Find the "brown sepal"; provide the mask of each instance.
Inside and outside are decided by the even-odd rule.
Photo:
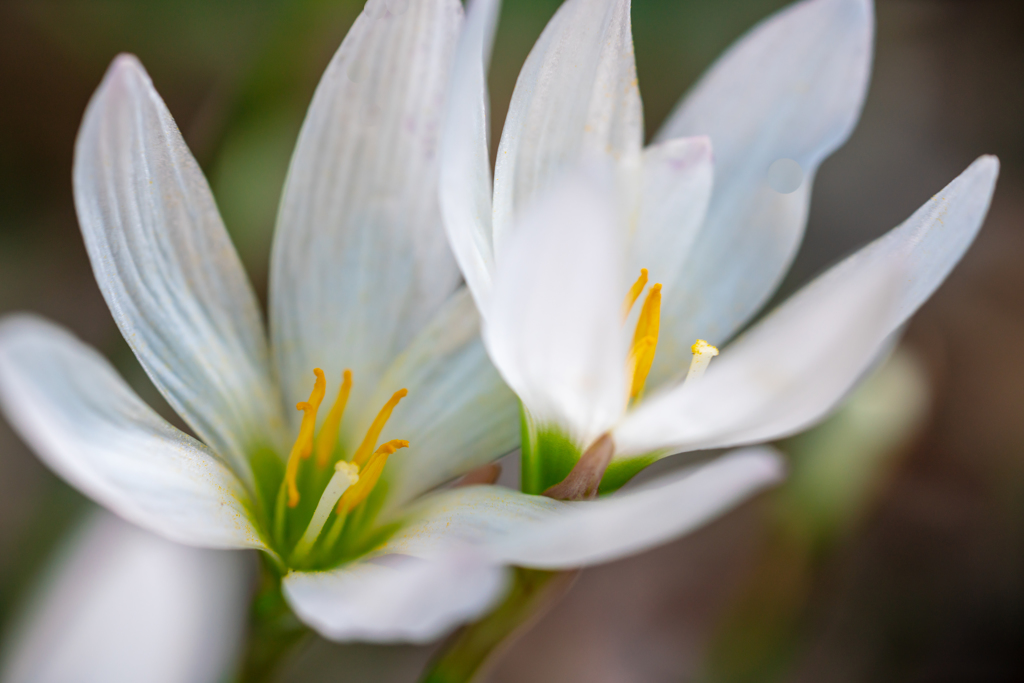
[[[614,453],[614,443],[610,434],[606,433],[591,445],[584,453],[567,477],[561,482],[544,491],[543,495],[554,499],[575,501],[595,499],[602,479]]]

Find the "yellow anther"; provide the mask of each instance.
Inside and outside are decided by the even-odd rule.
[[[641,394],[654,359],[657,343],[657,339],[653,337],[645,337],[634,346],[629,359],[629,376],[631,377],[630,398],[635,398]]]
[[[687,382],[698,379],[702,377],[710,363],[711,359],[719,354],[719,350],[705,341],[698,339],[691,347],[693,356],[689,370],[686,379]]]
[[[296,405],[296,409],[304,412],[298,435],[291,450],[286,467],[285,478],[288,494],[288,506],[293,508],[297,506],[300,498],[296,482],[300,460],[309,457],[312,451],[313,440],[317,411],[325,395],[326,387],[325,375],[321,369],[317,368],[313,370],[316,377],[314,387],[307,402],[301,402]]]
[[[409,442],[404,440],[392,440],[381,445],[370,457],[365,466],[360,469],[357,481],[345,491],[338,503],[337,510],[338,515],[347,514],[367,498],[377,483],[389,456],[399,449],[408,447]]]
[[[351,461],[362,468],[369,459],[378,439],[392,412],[402,398],[408,394],[408,390],[403,388],[393,394],[375,418],[362,442],[353,455]]]
[[[337,397],[320,430],[316,445],[316,464],[319,469],[326,467],[337,444],[340,426],[352,385],[352,371],[346,368],[343,373],[343,379]]]
[[[630,398],[636,398],[642,393],[646,380],[652,366],[656,351],[660,327],[660,313],[662,285],[656,283],[651,288],[646,298],[640,313],[633,339],[629,357],[631,366],[631,375]]]
[[[648,282],[648,270],[642,267],[640,276],[637,280],[631,287],[625,299],[623,306],[623,318],[627,318],[634,305]]]

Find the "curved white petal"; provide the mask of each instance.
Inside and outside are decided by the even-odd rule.
[[[804,0],[774,15],[747,34],[717,62],[678,107],[657,138],[662,141],[681,136],[709,135],[715,148],[715,188],[706,221],[676,283],[680,296],[664,299],[662,332],[689,344],[698,338],[723,343],[769,299],[799,246],[806,220],[812,181],[819,163],[846,140],[859,117],[870,74],[874,24],[872,0]],[[768,185],[768,169],[778,159],[794,159],[803,170],[803,183],[792,194],[781,194]],[[654,372],[662,376],[680,372],[677,357],[659,353]]]
[[[254,446],[279,443],[282,424],[280,402],[271,375],[265,335],[256,299],[216,208],[209,186],[145,71],[135,58],[124,54],[114,61],[87,109],[76,143],[73,179],[76,209],[98,284],[121,331],[155,385],[197,434],[245,479],[251,479],[247,455]]]
[[[505,569],[468,550],[448,546],[444,537],[437,539],[445,550],[428,558],[392,553],[387,545],[373,558],[348,564],[330,571],[318,572],[293,572],[283,578],[282,588],[287,600],[301,620],[328,639],[379,642],[406,642],[427,643],[437,639],[455,627],[478,616],[490,608],[506,589],[508,578]]]
[[[493,366],[479,338],[479,323],[472,298],[463,288],[385,374],[380,384],[380,393],[367,404],[374,412],[398,386],[408,388],[410,392],[393,414],[381,439],[402,438],[410,441],[410,447],[391,456],[384,474],[388,487],[388,506],[397,506],[436,486],[500,457],[518,446],[520,435],[518,399],[504,383]],[[361,422],[368,426],[374,415],[364,411]]]
[[[888,324],[902,271],[880,267],[854,278],[822,279],[811,284],[721,352],[702,379],[682,384],[652,397],[630,412],[614,430],[618,459],[662,450],[665,454],[759,442],[800,430],[829,411],[877,356],[891,330]]]
[[[626,341],[622,328],[621,307],[626,287],[623,276],[623,246],[609,184],[594,182],[592,178],[576,175],[552,191],[548,197],[528,211],[499,256],[490,311],[485,317],[484,340],[495,366],[537,423],[559,426],[583,447],[612,426],[624,411],[626,398]]]
[[[472,0],[468,6],[465,26],[457,48],[445,116],[440,155],[440,204],[450,245],[479,309],[486,310],[489,298],[494,265],[492,234],[492,186],[489,156],[489,99],[487,87],[487,73],[500,6],[499,0]]]
[[[701,526],[756,491],[777,481],[783,474],[782,461],[772,449],[758,448],[727,455],[705,466],[596,501],[567,503],[492,486],[478,486],[451,490],[432,496],[411,511],[407,525],[368,558],[329,571],[288,574],[282,583],[285,594],[297,615],[327,638],[390,642],[402,640],[426,642],[487,610],[504,591],[507,578],[501,566],[509,564],[544,569],[569,569],[610,561],[657,546]]]
[[[704,524],[758,490],[779,481],[785,470],[780,456],[771,448],[759,447],[730,453],[702,466],[671,474],[642,486],[593,501],[563,502],[493,486],[476,486],[445,491],[426,499],[410,513],[409,524],[388,541],[388,553],[435,557],[439,551],[470,546],[497,563],[547,569],[565,569],[598,564],[641,552],[684,534]]]
[[[896,330],[938,289],[972,244],[986,217],[999,175],[1000,165],[998,157],[986,155],[979,158],[960,175],[922,206],[902,224],[840,263],[825,277],[840,278],[855,278],[867,270],[887,264],[898,264],[907,275],[898,288],[895,306],[890,310],[889,331]]]
[[[515,226],[523,210],[537,200],[564,173],[583,163],[611,158],[621,163],[625,173],[639,169],[643,134],[643,115],[636,74],[631,31],[630,0],[566,0],[550,21],[523,66],[513,94],[496,160],[494,192],[494,243],[499,256],[508,232]]]
[[[998,173],[998,161],[993,157],[982,157],[901,225],[829,270],[723,351],[700,382],[680,387],[646,401],[614,430],[620,455],[635,455],[665,449],[676,451],[718,447],[773,439],[800,430],[823,416],[842,398],[887,343],[889,338],[944,280],[972,242],[986,215]]]
[[[447,245],[438,207],[438,148],[448,76],[463,17],[459,0],[409,0],[407,10],[399,14],[363,12],[357,19],[324,74],[311,105],[288,172],[273,246],[270,292],[272,339],[285,397],[290,404],[309,395],[312,368],[321,366],[329,377],[340,377],[344,367],[352,368],[357,378],[349,401],[359,406],[379,376],[456,289],[460,275]]]
[[[9,683],[216,683],[230,676],[245,627],[252,573],[248,554],[205,550],[182,546],[160,539],[110,515],[98,514],[91,518],[55,559],[21,621],[17,623],[6,646],[0,678]]]
[[[780,456],[770,448],[752,448],[725,455],[706,465],[680,473],[664,476],[646,485],[594,501],[569,503],[566,510],[549,518],[530,521],[505,537],[491,540],[486,545],[491,556],[513,565],[552,570],[594,565],[629,556],[655,547],[692,531],[709,522],[756,492],[779,481],[784,475],[784,465]]]
[[[244,503],[247,494],[237,477],[203,445],[170,425],[136,396],[101,355],[57,326],[34,317],[20,315],[6,318],[0,325],[0,404],[12,426],[50,468],[86,495],[135,524],[179,543],[216,548],[265,548],[247,514]]]
[[[649,270],[651,281],[664,284],[663,302],[686,296],[687,292],[677,286],[677,282],[685,277],[685,263],[698,232],[703,224],[711,196],[714,172],[711,143],[707,137],[675,138],[644,149],[641,198],[632,240],[630,276],[636,277],[642,267]],[[663,317],[657,358],[669,354],[684,343],[687,350],[694,340],[680,341],[673,336],[678,327]],[[657,384],[664,376],[651,375],[648,385]],[[679,361],[668,365],[677,369]],[[662,373],[667,364],[661,363]]]

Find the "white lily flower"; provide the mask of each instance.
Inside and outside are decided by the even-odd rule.
[[[677,108],[651,146],[642,148],[643,122],[632,47],[629,0],[565,0],[534,47],[517,81],[498,152],[492,195],[487,159],[486,69],[498,2],[475,0],[457,59],[442,155],[441,201],[450,242],[484,319],[484,339],[493,362],[524,405],[524,491],[574,498],[617,488],[650,462],[673,453],[756,444],[800,431],[822,417],[844,396],[899,328],[936,289],[968,248],[984,220],[998,173],[998,160],[983,156],[903,224],[821,276],[714,356],[770,297],[795,254],[805,225],[813,176],[820,162],[845,141],[856,123],[868,84],[873,40],[873,6],[870,0],[802,0],[751,30],[716,63]],[[614,168],[607,179],[572,174],[580,165]],[[642,305],[635,306],[649,278],[654,281]]]
[[[244,607],[249,597],[251,583],[240,579],[252,574],[249,558],[242,554],[192,548],[172,543],[139,529],[109,514],[94,514],[55,557],[22,617],[14,626],[5,643],[0,679],[8,683],[133,683],[144,680],[156,683],[216,683],[227,679],[233,669],[246,624]]]
[[[209,186],[144,69],[133,56],[117,57],[89,105],[75,146],[74,189],[80,223],[98,283],[124,337],[159,390],[199,439],[190,437],[163,420],[134,394],[102,356],[54,325],[30,316],[10,316],[0,324],[0,399],[10,422],[50,467],[88,496],[131,522],[177,542],[211,548],[255,548],[270,554],[288,582],[304,571],[339,566],[349,568],[323,590],[343,601],[353,575],[372,583],[375,573],[391,576],[390,568],[354,562],[402,524],[410,504],[426,492],[515,448],[518,438],[516,401],[492,367],[479,340],[476,312],[447,246],[437,204],[437,144],[448,77],[463,17],[459,0],[414,0],[403,13],[367,12],[358,18],[323,77],[300,135],[284,189],[272,257],[269,341],[254,294],[219,215]],[[496,576],[456,606],[432,595],[420,596],[429,629],[393,609],[392,619],[353,625],[353,633],[372,639],[428,638],[491,601],[503,577]],[[401,601],[390,585],[374,595],[387,603]]]
[[[284,191],[272,255],[269,342],[253,295],[203,176],[142,66],[130,55],[117,58],[87,109],[75,152],[74,187],[80,222],[98,283],[121,331],[158,389],[199,438],[179,432],[137,397],[102,356],[59,327],[29,315],[12,316],[0,323],[0,402],[11,424],[51,468],[92,499],[133,523],[177,542],[211,548],[254,548],[267,553],[282,574],[282,591],[297,615],[328,638],[379,641],[428,641],[493,604],[508,584],[504,563],[528,562],[547,545],[558,546],[559,562],[625,553],[694,527],[780,474],[774,455],[744,453],[659,488],[656,498],[679,508],[679,515],[653,521],[642,535],[622,522],[647,515],[647,499],[624,498],[580,510],[576,505],[493,487],[466,487],[434,494],[431,489],[514,448],[519,436],[518,403],[487,359],[472,298],[463,289],[439,219],[437,149],[447,85],[463,18],[459,0],[412,0],[400,14],[373,4],[358,18],[323,77],[300,135]],[[556,533],[568,534],[582,554],[567,559]],[[587,546],[580,524],[594,528]]]

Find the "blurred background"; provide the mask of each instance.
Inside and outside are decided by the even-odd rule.
[[[493,683],[565,681],[1024,681],[1024,3],[1019,0],[877,0],[878,30],[874,76],[862,120],[851,141],[823,165],[816,182],[807,238],[781,293],[790,292],[832,262],[902,221],[983,152],[1000,155],[1003,170],[986,227],[956,272],[910,324],[900,350],[842,412],[812,432],[780,444],[793,459],[791,481],[689,537],[638,557],[584,572],[571,593],[514,646],[489,675]],[[150,404],[171,415],[122,341],[95,285],[75,219],[70,182],[73,142],[84,107],[114,55],[125,50],[140,56],[210,180],[226,223],[261,296],[265,293],[269,247],[279,191],[294,140],[317,80],[363,4],[354,0],[3,0],[0,13],[0,311],[31,310],[57,320],[106,353]],[[724,48],[785,0],[633,0],[633,29],[649,137],[677,100]],[[56,543],[91,505],[50,473],[0,420],[0,632],[8,625]],[[560,0],[505,0],[491,77],[495,145],[519,67]],[[363,680],[381,648],[335,646],[315,640],[288,664],[283,681]],[[377,680],[411,680],[430,653],[429,648],[391,648]]]

